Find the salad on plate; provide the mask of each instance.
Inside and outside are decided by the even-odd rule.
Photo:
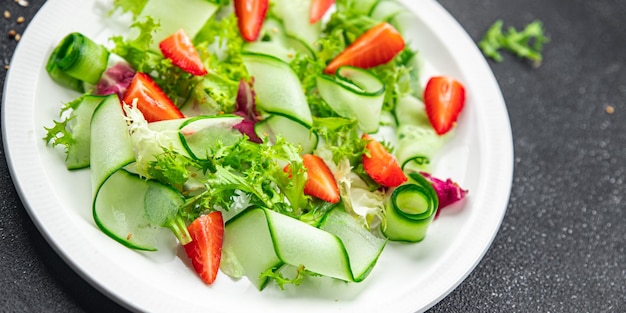
[[[246,277],[259,291],[274,282],[280,289],[320,276],[348,282],[364,281],[390,241],[415,244],[426,238],[429,226],[443,209],[463,199],[468,192],[451,179],[438,177],[431,171],[440,151],[450,141],[465,103],[464,84],[447,75],[424,77],[419,49],[404,39],[411,29],[402,22],[409,11],[395,0],[270,0],[187,0],[183,6],[177,0],[116,0],[110,10],[110,18],[126,17],[132,21],[129,33],[112,36],[107,42],[99,42],[79,32],[68,33],[54,48],[45,67],[50,78],[61,87],[76,91],[76,98],[60,108],[60,116],[46,127],[46,142],[52,147],[64,147],[67,170],[90,171],[92,187],[92,213],[94,222],[103,233],[130,249],[156,251],[163,228],[171,231],[170,239],[182,246],[195,271],[206,284],[213,284],[219,271],[234,279]]]

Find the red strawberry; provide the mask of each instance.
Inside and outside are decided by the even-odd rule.
[[[305,194],[318,198],[331,203],[336,203],[340,200],[340,196],[337,183],[332,173],[324,161],[318,156],[310,154],[302,155],[304,168],[307,169],[307,180],[305,184],[304,191]]]
[[[366,147],[369,152],[369,156],[365,153],[362,158],[362,162],[365,170],[372,179],[379,184],[386,187],[396,187],[407,181],[407,178],[399,165],[395,156],[388,152],[381,143],[377,141],[367,134],[363,134],[362,138],[369,141],[366,146]]]
[[[430,122],[437,134],[442,135],[448,132],[456,123],[459,114],[464,107],[465,97],[465,90],[463,85],[452,78],[443,76],[431,77],[428,82],[424,91],[424,101],[426,112]]]
[[[172,119],[183,118],[184,116],[178,108],[168,97],[156,83],[146,74],[138,71],[133,78],[128,88],[125,93],[123,100],[129,106],[136,97],[137,101],[137,107],[143,114],[146,120],[149,122]]]
[[[184,30],[182,28],[159,43],[159,47],[164,56],[172,61],[172,63],[188,73],[198,76],[202,76],[207,74],[207,71],[204,66],[200,57],[191,40]]]
[[[404,49],[405,43],[401,34],[391,25],[385,22],[383,22],[367,31],[359,37],[334,59],[326,66],[325,73],[330,74],[334,74],[339,67],[347,65],[363,68],[369,68],[384,64],[389,62],[399,53]]]
[[[239,30],[243,38],[247,41],[256,41],[267,13],[269,4],[269,0],[234,0],[235,13],[237,17]]]
[[[334,3],[335,3],[335,0],[313,0],[311,5],[310,14],[310,24],[313,24],[320,20]]]
[[[190,259],[195,270],[201,278],[207,284],[212,284],[216,278],[220,263],[224,229],[224,225],[221,211],[215,211],[199,217],[188,226],[188,230],[191,237],[192,241],[184,246],[185,252]]]

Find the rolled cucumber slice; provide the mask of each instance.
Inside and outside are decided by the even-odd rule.
[[[385,208],[384,215],[385,222],[382,228],[383,233],[389,240],[411,242],[418,242],[424,239],[428,228],[433,219],[438,207],[438,197],[431,184],[423,177],[418,173],[408,173],[409,181],[394,190]]]
[[[105,47],[95,42],[81,33],[73,32],[64,37],[55,48],[51,54],[47,62],[46,69],[51,78],[56,82],[63,86],[82,92],[84,83],[93,85],[97,83],[106,69],[108,64],[109,52]]]
[[[317,81],[318,89],[322,97],[338,115],[347,118],[356,118],[360,128],[363,132],[370,133],[374,133],[378,131],[380,124],[380,120],[384,98],[385,91],[385,87],[382,81],[367,70],[349,66],[345,66],[338,69],[335,76],[324,75],[318,76]]]
[[[302,86],[297,76],[289,65],[281,60],[270,55],[248,52],[243,52],[242,57],[250,76],[254,78],[254,88],[257,98],[257,107],[262,110],[269,113],[274,113],[289,117],[300,122],[310,128],[312,124],[312,115],[304,94]]]
[[[268,284],[268,278],[259,275],[267,270],[280,267],[285,264],[296,266],[302,265],[308,270],[326,276],[352,282],[362,281],[372,269],[386,242],[366,231],[353,232],[343,228],[355,229],[362,226],[349,216],[340,213],[327,216],[320,229],[298,220],[264,208],[250,208],[227,223],[224,236],[224,249],[229,257],[236,260],[226,260],[224,264],[241,266],[234,272],[243,273],[259,289],[263,289]]]

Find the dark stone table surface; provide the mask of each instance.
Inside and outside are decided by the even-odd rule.
[[[626,181],[626,2],[617,0],[439,0],[441,4],[456,18],[476,43],[496,19],[503,19],[505,27],[521,28],[534,20],[541,20],[551,41],[544,47],[544,63],[538,68],[507,54],[502,63],[488,61],[502,90],[510,117],[514,141],[515,169],[509,205],[501,227],[491,247],[473,272],[454,291],[429,310],[433,312],[626,312]],[[4,157],[4,150],[0,150],[0,246],[0,312],[115,312],[123,309],[104,296],[80,277],[59,257],[34,226],[18,197]],[[3,85],[17,41],[9,35],[10,29],[21,35],[41,6],[46,2],[42,0],[28,0],[28,6],[21,6],[14,0],[1,0],[0,12],[9,11],[11,18],[0,17],[0,85]],[[18,24],[20,15],[25,20]]]

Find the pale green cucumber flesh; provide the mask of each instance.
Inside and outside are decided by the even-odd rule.
[[[160,29],[153,35],[153,45],[152,50],[159,51],[159,43],[168,36],[182,28],[190,38],[194,38],[206,23],[218,10],[219,6],[208,1],[202,0],[185,0],[183,5],[180,0],[148,0],[137,20],[145,19],[148,15],[160,23]]]
[[[310,9],[312,4],[312,0],[271,0],[274,4],[273,8],[274,12],[282,21],[287,34],[298,38],[310,47],[314,47],[314,42],[317,41],[321,34],[321,23],[316,23],[312,24],[309,22],[310,18]]]
[[[244,273],[257,288],[262,289],[267,283],[267,279],[259,275],[269,269],[275,269],[285,264],[296,266],[303,266],[309,271],[341,280],[355,282],[362,281],[372,269],[385,245],[386,241],[369,233],[354,219],[345,212],[327,216],[320,229],[298,220],[264,208],[250,208],[227,223],[224,238],[224,248],[227,252],[227,258],[236,258],[232,260],[225,260],[229,267],[224,269],[233,273]]]
[[[201,116],[187,120],[180,125],[179,137],[183,147],[185,148],[189,156],[196,159],[206,159],[208,150],[215,146],[218,142],[225,145],[229,145],[237,141],[243,135],[238,131],[232,127],[241,122],[244,118],[234,115],[216,115],[214,116]]]
[[[167,221],[175,212],[183,201],[182,197],[169,187],[153,181],[148,181],[134,174],[128,172],[123,168],[135,161],[134,153],[126,121],[117,94],[106,97],[95,110],[91,122],[91,140],[90,157],[93,193],[93,217],[96,224],[104,233],[124,245],[134,249],[151,251],[157,249],[157,239]]]
[[[90,163],[90,155],[91,119],[96,108],[105,98],[104,96],[85,95],[78,105],[70,114],[70,119],[67,124],[67,130],[71,133],[74,140],[74,143],[67,148],[66,167],[71,170],[89,167]]]
[[[263,138],[267,135],[270,141],[275,142],[276,136],[280,135],[288,142],[301,147],[301,153],[303,154],[312,153],[317,146],[318,140],[317,134],[312,131],[311,128],[297,121],[292,120],[290,117],[282,116],[278,114],[274,114],[258,123],[255,127],[255,131],[259,137]]]
[[[262,110],[269,113],[275,113],[288,116],[295,120],[297,120],[308,126],[312,126],[312,115],[302,88],[302,86],[297,76],[289,65],[279,59],[269,55],[246,52],[243,52],[242,56],[249,73],[254,79],[254,88],[257,98],[257,107]]]
[[[370,133],[374,133],[378,131],[380,124],[380,120],[384,98],[384,94],[385,86],[380,80],[368,71],[351,67],[341,67],[337,72],[337,76],[320,75],[317,79],[317,86],[321,96],[337,114],[343,117],[357,119],[360,128],[363,132]]]

